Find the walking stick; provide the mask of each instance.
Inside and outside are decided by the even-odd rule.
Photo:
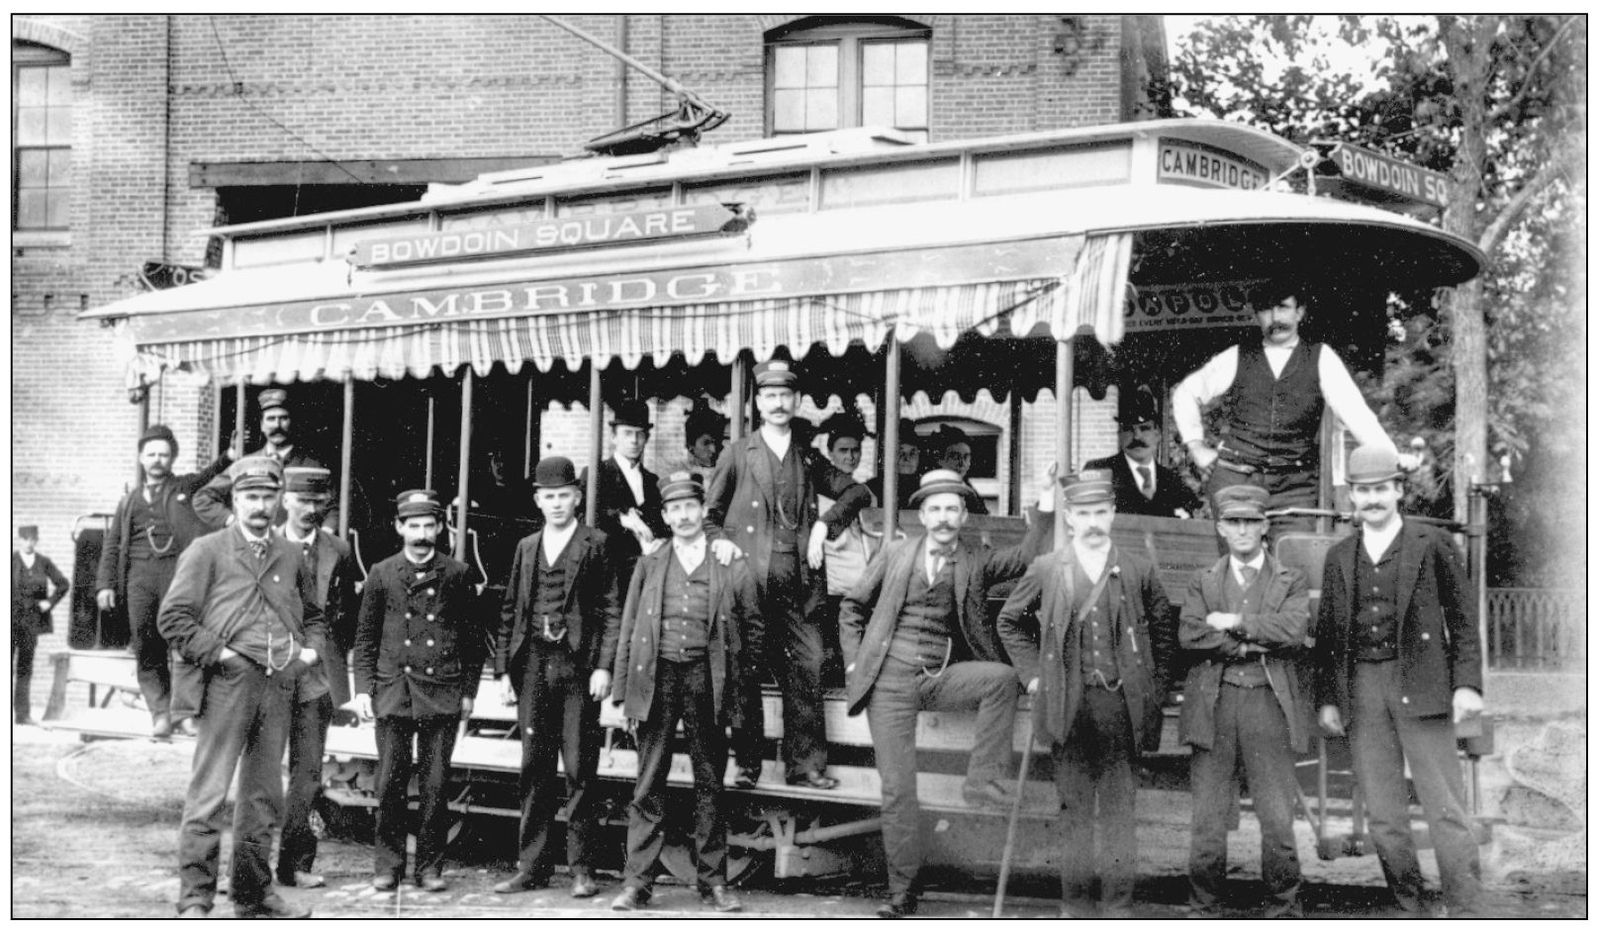
[[[1032,751],[1035,728],[1035,711],[1029,717],[1019,774],[1017,780],[1015,799],[1010,816],[1005,843],[1001,859],[1001,866],[992,914],[992,918],[1002,918],[1002,909],[1018,826],[1018,822],[1024,799],[1024,787]]]

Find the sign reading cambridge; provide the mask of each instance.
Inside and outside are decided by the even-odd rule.
[[[1264,189],[1269,181],[1269,174],[1262,166],[1225,151],[1183,140],[1160,139],[1158,150],[1158,182],[1249,190]]]
[[[352,252],[350,262],[358,267],[380,267],[431,263],[541,251],[624,244],[723,233],[741,218],[721,204],[712,204],[562,218],[513,227],[431,233],[361,241]]]

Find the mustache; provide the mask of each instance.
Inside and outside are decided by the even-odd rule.
[[[1104,537],[1109,537],[1108,533],[1098,528],[1088,528],[1081,532],[1081,536],[1085,538]]]
[[[1145,441],[1140,439],[1134,439],[1128,443],[1128,447],[1133,448],[1148,448],[1149,444]]]
[[[932,525],[929,530],[934,532],[937,531],[957,531],[958,529],[952,524],[945,522],[939,522],[939,523]]]
[[[1290,332],[1290,326],[1284,323],[1277,322],[1269,325],[1268,330],[1269,333],[1285,332]]]

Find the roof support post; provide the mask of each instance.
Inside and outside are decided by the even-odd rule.
[[[1008,480],[1008,506],[1010,513],[1024,513],[1024,500],[1022,492],[1021,459],[1021,441],[1020,432],[1023,414],[1021,396],[1018,386],[1012,382],[1010,390],[1009,405],[1009,427],[1007,441],[1007,450],[1009,467]]]
[[[354,391],[353,374],[346,374],[344,382],[340,461],[339,494],[340,511],[338,525],[338,534],[347,540],[351,510],[351,479]]]
[[[900,480],[896,465],[900,440],[898,435],[901,406],[901,348],[894,329],[887,334],[885,349],[885,369],[883,394],[882,453],[883,533],[883,541],[894,541],[898,524],[898,487]]]
[[[585,499],[585,522],[590,527],[596,526],[597,506],[598,467],[602,453],[603,400],[601,393],[601,371],[596,359],[590,357],[590,383],[589,387],[590,437],[586,487],[584,491]]]
[[[433,489],[433,460],[435,448],[436,408],[436,400],[431,389],[428,387],[427,408],[427,415],[423,488]]]
[[[246,427],[245,417],[247,377],[241,373],[238,378],[236,389],[236,397],[234,433],[241,456],[247,452]]]
[[[461,418],[458,465],[458,527],[453,549],[455,559],[464,561],[466,556],[466,544],[468,527],[470,446],[472,429],[472,405],[474,381],[474,370],[468,365],[465,369],[461,389]]]
[[[1057,403],[1056,427],[1056,460],[1059,478],[1063,478],[1073,472],[1071,454],[1072,407],[1073,399],[1073,345],[1069,337],[1056,342],[1056,371],[1055,392]],[[1065,507],[1055,508],[1055,541],[1062,543],[1067,540],[1065,522]]]
[[[748,402],[747,391],[749,368],[747,360],[743,351],[739,351],[734,357],[731,364],[729,406],[731,416],[729,428],[729,441],[734,444],[743,438],[745,423],[745,408]]]

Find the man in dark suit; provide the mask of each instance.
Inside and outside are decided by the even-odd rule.
[[[248,452],[253,456],[269,456],[285,468],[293,466],[330,468],[329,464],[295,441],[292,432],[292,419],[286,390],[273,388],[261,391],[257,397],[261,412],[260,429],[265,439],[261,448]],[[193,509],[210,526],[219,527],[231,520],[229,509],[229,481],[225,474],[215,477],[194,492]],[[323,517],[324,526],[336,530],[339,520],[339,502],[334,498]],[[286,513],[281,508],[274,522],[280,526],[286,519]],[[242,444],[242,438],[235,438],[235,443]]]
[[[763,634],[756,584],[744,558],[722,564],[710,552],[704,529],[704,488],[696,472],[672,472],[660,489],[672,542],[641,559],[628,591],[614,666],[615,692],[628,720],[636,725],[638,778],[629,810],[624,886],[611,905],[617,911],[633,911],[648,902],[664,840],[665,796],[677,723],[681,721],[692,765],[695,799],[693,839],[700,899],[721,913],[741,910],[741,904],[726,884],[726,831],[719,804],[727,761],[726,728],[739,726],[746,709],[746,680],[756,679]]]
[[[1158,747],[1165,672],[1175,651],[1176,633],[1169,601],[1150,561],[1139,553],[1120,550],[1110,538],[1114,515],[1112,482],[1107,472],[1089,470],[1067,480],[1064,491],[1066,525],[1072,530],[1071,544],[1034,562],[1002,608],[997,623],[998,633],[1033,701],[1036,736],[1053,747],[1060,812],[1063,912],[1073,916],[1091,915],[1093,874],[1101,873],[1101,913],[1106,917],[1130,916],[1136,861],[1135,816],[1136,760],[1140,751]],[[1022,619],[1036,614],[1036,636]],[[1101,853],[1095,853],[1094,836],[1101,842]]]
[[[197,539],[180,557],[158,618],[159,632],[190,668],[200,671],[196,745],[178,840],[181,918],[204,918],[210,914],[216,892],[223,808],[237,774],[233,819],[230,895],[239,918],[305,918],[310,910],[288,903],[273,890],[270,852],[283,800],[282,764],[296,682],[326,654],[327,633],[312,574],[306,570],[296,549],[270,531],[281,493],[282,467],[267,457],[244,457],[231,467],[230,486],[236,520],[230,526]]]
[[[1117,416],[1121,454],[1087,462],[1085,470],[1109,470],[1113,477],[1116,513],[1188,518],[1197,510],[1197,497],[1174,470],[1155,461],[1162,437],[1158,414],[1151,397],[1139,390],[1131,395]]]
[[[604,531],[587,528],[576,521],[582,494],[572,462],[563,456],[541,460],[534,471],[535,501],[546,522],[542,530],[521,540],[513,560],[496,637],[494,671],[508,704],[517,704],[523,752],[519,784],[521,804],[517,873],[494,886],[494,892],[508,894],[545,887],[550,874],[548,841],[562,798],[568,815],[566,846],[573,898],[591,897],[599,891],[592,873],[598,828],[594,783],[600,743],[599,704],[608,694],[621,617],[615,575],[611,562],[611,538]],[[564,787],[558,781],[557,756],[564,762]]]
[[[889,899],[877,912],[886,919],[914,914],[918,899],[917,878],[922,859],[917,791],[916,726],[920,710],[977,710],[976,735],[963,788],[965,800],[975,806],[1003,806],[1012,802],[1012,794],[998,782],[1008,777],[1019,683],[987,619],[986,597],[990,586],[1019,576],[1052,540],[1054,476],[1051,471],[1026,536],[1019,544],[1000,550],[959,537],[974,491],[952,470],[930,471],[909,502],[919,509],[924,533],[890,543],[841,602],[841,642],[845,658],[849,715],[866,711],[881,779],[883,841],[888,865]]]
[[[284,507],[289,519],[274,532],[299,552],[302,563],[314,580],[314,593],[323,612],[328,648],[321,661],[295,682],[289,738],[289,773],[285,810],[276,874],[280,885],[311,888],[324,886],[325,878],[312,872],[319,842],[309,823],[315,800],[320,791],[326,738],[335,708],[351,700],[347,655],[353,643],[355,618],[359,602],[355,590],[358,574],[349,544],[320,527],[332,499],[331,472],[319,467],[289,467],[284,470]]]
[[[11,558],[12,657],[14,666],[13,712],[15,723],[25,725],[37,724],[31,716],[30,701],[31,677],[38,636],[52,631],[51,610],[70,591],[68,580],[48,557],[36,551],[38,528],[33,525],[22,525],[17,530],[19,545]]]
[[[820,457],[810,458],[791,428],[798,401],[798,375],[790,361],[772,359],[755,367],[756,405],[763,419],[760,428],[727,449],[708,486],[706,529],[719,548],[733,545],[747,555],[760,592],[761,614],[770,630],[766,642],[773,672],[780,678],[783,698],[783,751],[787,782],[819,789],[834,789],[838,781],[826,774],[827,751],[820,678],[824,650],[817,615],[825,595],[824,542],[837,536],[870,501],[870,491]],[[750,718],[737,737],[740,785],[752,786],[757,774],[750,748],[759,745],[761,725]],[[818,494],[836,501],[824,515],[819,513]]]
[[[639,399],[619,404],[610,425],[613,455],[601,461],[598,470],[596,528],[607,534],[619,590],[625,590],[639,555],[667,538],[669,532],[661,517],[657,475],[642,466],[642,458],[652,427],[648,405]]]
[[[173,578],[180,554],[197,538],[211,530],[196,512],[191,496],[219,475],[232,460],[226,451],[201,472],[174,477],[170,470],[179,450],[176,438],[166,425],[152,425],[139,439],[138,454],[144,481],[141,487],[127,493],[119,503],[101,557],[96,582],[98,608],[111,612],[119,601],[126,607],[140,690],[151,713],[154,737],[170,738],[175,724],[171,715],[172,677],[167,644],[158,631],[157,620],[164,596]],[[223,500],[223,517],[231,513],[231,501]],[[179,720],[186,720],[194,710],[182,710]]]
[[[444,511],[433,490],[411,490],[398,496],[395,529],[403,541],[403,551],[374,565],[365,583],[354,642],[355,703],[362,721],[376,718],[376,741],[379,754],[374,888],[379,891],[394,890],[405,870],[409,782],[412,776],[413,740],[420,807],[414,873],[417,886],[434,893],[448,889],[442,874],[448,812],[444,789],[460,721],[469,717],[474,704],[486,642],[476,611],[476,595],[468,565],[437,552],[435,544]]]
[[[1218,491],[1216,526],[1229,554],[1193,577],[1182,608],[1179,641],[1190,662],[1180,720],[1180,739],[1191,748],[1192,825],[1189,867],[1192,906],[1201,914],[1216,915],[1226,872],[1227,821],[1244,775],[1260,825],[1262,875],[1271,898],[1266,918],[1303,917],[1298,895],[1302,880],[1293,825],[1296,800],[1295,755],[1309,751],[1310,703],[1298,681],[1298,661],[1304,652],[1309,618],[1307,581],[1300,571],[1283,566],[1265,549],[1267,492],[1258,486],[1234,485]]]
[[[1362,524],[1359,534],[1340,540],[1327,552],[1316,635],[1316,693],[1322,728],[1334,735],[1349,734],[1356,778],[1366,797],[1371,834],[1389,887],[1401,910],[1421,913],[1422,877],[1409,822],[1405,761],[1428,822],[1449,917],[1474,913],[1480,893],[1480,860],[1464,800],[1454,725],[1479,716],[1483,710],[1481,653],[1473,602],[1468,596],[1458,551],[1442,531],[1403,519],[1397,508],[1404,488],[1398,457],[1388,448],[1360,446],[1349,458],[1348,475],[1352,504]]]

